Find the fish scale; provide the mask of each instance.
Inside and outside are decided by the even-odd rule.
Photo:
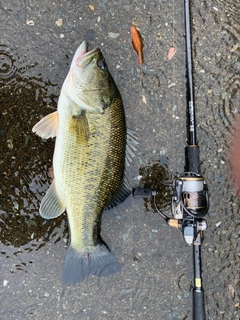
[[[57,156],[63,160],[60,164],[61,170],[60,174],[55,174],[55,180],[58,185],[68,185],[68,194],[63,195],[67,209],[68,216],[71,232],[71,241],[73,248],[78,251],[85,252],[87,247],[93,250],[93,246],[97,243],[96,235],[93,231],[99,222],[101,213],[107,201],[110,201],[112,196],[117,189],[123,177],[123,167],[125,155],[125,123],[124,118],[119,117],[112,127],[110,118],[114,118],[116,108],[119,115],[122,111],[122,107],[120,103],[113,103],[103,115],[87,113],[79,118],[70,119],[72,127],[64,135],[64,139],[61,145],[56,144],[56,148],[60,148],[62,154]],[[81,122],[86,122],[81,118],[85,116],[87,118],[87,122],[89,126],[88,132],[90,139],[85,141],[85,133],[82,138]],[[113,168],[110,172],[109,167]],[[122,144],[122,150],[119,148]],[[108,162],[108,168],[105,167]],[[96,126],[97,128],[97,137],[96,134]],[[118,164],[122,164],[120,168]],[[108,178],[111,174],[111,179]]]

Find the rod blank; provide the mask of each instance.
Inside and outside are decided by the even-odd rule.
[[[185,0],[185,21],[186,41],[186,45],[187,67],[187,78],[188,106],[188,144],[191,145],[196,145],[196,135],[195,114],[194,96],[193,75],[192,54],[191,34],[191,30],[190,9],[189,0]]]

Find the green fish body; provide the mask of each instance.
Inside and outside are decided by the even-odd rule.
[[[124,174],[127,137],[123,104],[120,94],[109,72],[101,51],[97,48],[87,53],[87,45],[84,41],[76,52],[67,77],[63,85],[59,99],[57,111],[45,117],[33,127],[33,131],[43,138],[56,137],[53,161],[54,179],[40,206],[40,215],[46,219],[57,217],[67,210],[71,236],[71,240],[63,267],[62,279],[64,284],[72,284],[80,282],[90,274],[98,276],[105,276],[120,271],[120,264],[102,241],[100,234],[100,220],[104,208],[111,207],[124,200],[130,194],[130,187]],[[135,150],[133,144],[129,149]],[[129,159],[131,151],[127,151]]]

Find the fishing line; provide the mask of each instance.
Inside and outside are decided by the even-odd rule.
[[[153,192],[155,191],[152,192],[154,205],[157,212],[163,219],[167,222],[167,221],[169,218],[168,216],[163,213],[163,212],[158,209],[156,202],[156,198],[157,192]]]

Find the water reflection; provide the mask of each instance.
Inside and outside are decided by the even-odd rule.
[[[0,240],[4,245],[18,247],[29,244],[29,248],[24,248],[30,251],[39,248],[44,245],[44,241],[48,241],[55,229],[60,226],[64,217],[54,220],[51,224],[47,223],[39,216],[38,211],[40,200],[43,196],[49,183],[50,178],[48,174],[48,170],[51,166],[51,162],[54,145],[54,141],[49,141],[47,147],[45,147],[45,142],[31,133],[32,126],[39,120],[39,115],[44,115],[49,113],[56,107],[57,97],[54,92],[56,85],[47,80],[45,83],[41,77],[28,77],[26,71],[34,67],[34,65],[28,66],[25,61],[24,57],[19,54],[13,49],[6,45],[0,45],[0,73],[1,89],[0,93],[1,119],[0,130],[2,149],[2,153],[0,162],[1,166],[1,196],[0,219]]]
[[[170,205],[171,201],[171,194],[172,188],[160,182],[165,181],[171,179],[168,170],[168,157],[162,156],[159,161],[155,161],[155,162],[139,169],[139,174],[141,175],[140,186],[144,188],[150,188],[155,191],[157,191],[156,200],[156,204],[159,209],[166,209]],[[157,211],[155,207],[153,198],[150,199],[144,198],[144,204],[146,211],[150,211],[156,213]]]

